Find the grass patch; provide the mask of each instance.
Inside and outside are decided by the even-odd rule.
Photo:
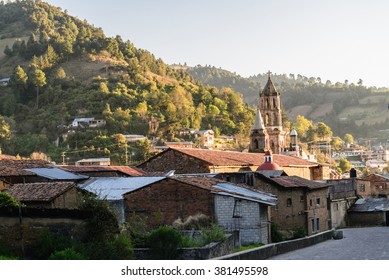
[[[252,243],[254,244],[249,244],[244,246],[240,246],[240,248],[234,249],[234,252],[239,252],[252,249],[257,248],[258,248],[264,245],[263,243]]]

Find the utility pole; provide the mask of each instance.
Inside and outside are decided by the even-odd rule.
[[[128,165],[128,151],[127,146],[128,148],[127,140],[125,143],[125,165]]]
[[[62,159],[62,164],[65,165],[65,152],[63,152],[61,153]]]

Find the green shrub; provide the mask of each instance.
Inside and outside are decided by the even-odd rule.
[[[57,251],[61,251],[73,246],[73,242],[70,237],[62,236],[57,236],[47,230],[47,231],[42,232],[37,241],[34,245],[32,251],[31,249],[31,254],[30,258],[35,259],[46,260],[52,254]]]
[[[204,245],[208,244],[212,242],[217,242],[224,241],[226,238],[224,231],[222,228],[215,224],[213,224],[208,228],[202,229],[201,234],[202,241]]]
[[[15,200],[12,196],[6,193],[2,192],[0,192],[0,206],[17,207],[19,206],[19,202]]]
[[[146,247],[147,241],[149,234],[149,230],[146,221],[139,216],[132,214],[126,226],[126,230],[132,242],[132,244],[134,248],[142,248]]]
[[[4,256],[0,255],[0,260],[16,260],[19,259],[14,257]]]
[[[175,259],[177,255],[177,250],[179,246],[182,242],[182,235],[178,232],[172,228],[167,226],[162,226],[152,231],[149,236],[148,241],[148,247],[152,250],[153,258],[158,259],[164,260]]]
[[[293,229],[293,239],[295,239],[302,238],[306,236],[305,229],[302,227],[297,227]]]
[[[116,217],[113,211],[109,206],[107,201],[98,199],[94,196],[85,196],[83,206],[82,204],[82,209],[89,211],[90,215],[86,222],[86,226],[85,228],[86,232],[85,237],[86,242],[91,241],[98,241],[113,240],[119,232],[118,222]]]
[[[57,251],[50,255],[48,259],[51,260],[84,260],[86,259],[82,254],[78,252],[73,248],[66,248],[66,249],[59,251]]]
[[[280,230],[278,225],[274,224],[272,224],[271,227],[271,241],[274,243],[284,241],[284,237]]]
[[[101,241],[93,241],[85,243],[80,245],[80,250],[83,254],[87,258],[91,260],[129,260],[134,258],[133,252],[133,248],[130,239],[125,235],[121,234],[116,238],[111,240]]]

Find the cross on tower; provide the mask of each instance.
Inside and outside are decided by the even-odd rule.
[[[269,70],[267,73],[269,78],[271,77],[269,76],[273,73]]]

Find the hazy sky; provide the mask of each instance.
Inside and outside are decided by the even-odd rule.
[[[119,35],[125,40],[130,40],[138,48],[146,49],[169,64],[185,62],[191,66],[208,64],[231,71],[246,77],[270,70],[274,73],[299,74],[310,77],[321,77],[324,83],[326,80],[356,83],[360,77],[366,86],[389,86],[389,1],[385,0],[270,0],[122,0],[46,0],[51,4],[68,10],[70,14],[102,28],[107,36]]]

